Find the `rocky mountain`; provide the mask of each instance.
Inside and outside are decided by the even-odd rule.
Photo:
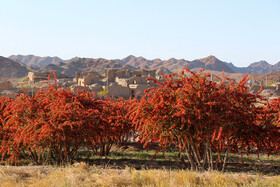
[[[100,58],[96,59],[88,58],[80,58],[76,57],[66,62],[59,62],[55,64],[49,64],[38,69],[37,71],[42,72],[49,72],[50,70],[54,70],[59,73],[66,75],[70,77],[74,77],[76,71],[77,72],[81,72],[96,71],[101,74],[103,74],[105,69],[108,68],[114,68],[127,69],[134,70],[138,68],[136,68],[127,64],[122,64],[118,62],[113,60],[109,60]]]
[[[156,69],[156,75],[160,75],[163,74],[167,75],[172,73],[170,70],[164,67],[160,67]]]
[[[200,62],[198,63],[202,62],[204,66],[203,68],[207,70],[222,71],[230,73],[235,73],[235,71],[231,69],[231,68],[227,66],[225,62],[223,62],[215,57],[216,56],[210,56],[208,57],[192,61],[192,63]]]
[[[236,67],[233,63],[224,62],[212,55],[205,58],[198,59],[191,61],[186,60],[182,59],[178,59],[172,58],[168,60],[155,59],[153,60],[148,60],[142,57],[136,57],[131,55],[123,59],[117,59],[117,61],[123,64],[127,64],[131,65],[135,67],[144,68],[142,67],[155,68],[164,67],[168,69],[173,72],[178,72],[183,68],[188,66],[189,69],[198,69],[196,68],[204,69],[210,71],[222,71],[230,73],[246,73],[250,72],[252,74],[263,74],[271,72],[280,71],[280,61],[274,65],[272,65],[265,61],[254,62],[247,67]]]
[[[233,70],[238,73],[246,73],[250,72],[252,74],[264,74],[272,72],[280,71],[280,62],[279,62],[274,65],[272,65],[267,62],[263,60],[260,60],[262,61],[252,63],[247,67],[237,67],[235,66],[231,63],[227,63],[228,66]]]
[[[280,71],[276,71],[278,72],[272,72],[265,74],[251,74],[250,77],[251,78],[255,81],[262,81],[265,83],[262,85],[266,85],[266,83],[269,84],[272,82],[280,82]]]
[[[58,57],[52,57],[46,56],[48,57],[42,57],[31,55],[13,55],[7,58],[24,64],[28,67],[35,68],[39,68],[49,64],[55,64],[59,62],[60,62],[64,61]]]
[[[191,61],[183,59],[179,59],[171,58],[167,60],[156,59],[150,60],[146,59],[142,57],[136,57],[132,55],[122,59],[109,60],[101,58],[94,59],[92,58],[82,58],[76,57],[69,60],[63,60],[58,57],[42,57],[31,55],[24,56],[22,55],[13,55],[8,58],[21,63],[32,69],[34,71],[38,71],[43,72],[51,70],[55,70],[63,74],[73,77],[76,71],[81,71],[79,72],[88,71],[97,71],[102,74],[105,68],[118,68],[134,70],[137,69],[156,69],[158,73],[162,72],[166,73],[177,72],[181,71],[181,69],[187,67],[190,69],[197,71],[200,69],[205,69],[208,71],[223,71],[227,73],[245,73],[249,72],[252,74],[263,74],[271,72],[280,71],[280,62],[274,65],[269,64],[265,61],[255,62],[247,67],[235,67],[233,63],[224,62],[212,55],[205,58],[196,59]]]
[[[76,72],[80,72],[81,70],[75,67],[71,66],[70,66],[67,64],[63,62],[60,62],[56,64],[49,64],[37,70],[39,72],[51,72],[49,71],[53,70],[60,74],[63,74],[70,77],[74,77],[75,73]]]
[[[271,72],[280,71],[280,68],[276,68],[275,66],[270,64],[265,61],[258,61],[260,62],[255,62],[251,64],[247,67],[247,72],[255,72],[252,74],[265,74]]]
[[[247,73],[247,67],[237,67],[232,63],[231,62],[229,63],[225,62],[227,66],[233,70],[234,72],[241,73]]]
[[[142,57],[136,57],[132,55],[129,56],[123,59],[117,59],[116,61],[122,64],[126,64],[131,66],[140,68],[142,69],[153,66],[156,66],[156,64],[154,60],[148,60]]]
[[[28,72],[28,69],[24,66],[17,62],[4,57],[0,56],[0,77],[1,79],[10,78],[18,78],[26,76]]]
[[[232,73],[236,72],[232,70],[226,63],[221,61],[214,56],[210,56],[205,58],[193,60],[194,61],[189,61],[182,59],[178,59],[172,58],[168,60],[159,60],[161,59],[148,60],[142,57],[136,57],[131,55],[123,59],[117,61],[123,64],[128,64],[135,67],[144,68],[142,67],[155,68],[164,67],[169,69],[169,70],[173,72],[177,72],[181,70],[183,68],[188,67],[191,69],[198,68],[202,68],[207,70],[222,71],[224,70],[226,72]]]
[[[133,70],[138,69],[128,64],[123,64],[118,62],[114,60],[109,60],[101,58],[94,59],[90,58],[75,58],[75,59],[66,63],[69,66],[74,67],[80,70],[81,71],[96,71],[102,74],[106,68],[114,68],[127,69]]]

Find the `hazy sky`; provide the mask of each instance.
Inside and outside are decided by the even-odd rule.
[[[280,61],[280,0],[147,0],[0,0],[0,56],[9,56],[13,54],[32,54],[40,56],[58,56],[64,59],[68,59],[75,56],[95,58],[99,57],[111,59],[123,58],[129,55],[142,56],[148,59],[161,58],[161,59],[180,58],[191,60],[208,56],[213,54],[222,61],[231,62],[238,66],[246,66],[253,62],[265,60],[272,64]]]

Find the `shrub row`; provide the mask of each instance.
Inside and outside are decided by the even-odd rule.
[[[27,94],[21,94],[14,99],[6,98],[0,98],[0,115],[1,119],[0,130],[0,151],[3,160],[6,159],[11,162],[19,161],[20,156],[24,156],[28,159],[38,164],[45,163],[55,163],[59,165],[72,162],[77,152],[81,148],[86,148],[94,151],[101,155],[107,155],[113,143],[121,143],[126,137],[132,133],[131,120],[125,118],[129,105],[129,101],[121,99],[114,100],[109,97],[102,99],[95,97],[93,93],[81,91],[76,94],[64,89],[60,88],[55,84],[49,84],[48,88],[40,91],[32,97],[28,97]]]
[[[183,165],[194,170],[210,170],[217,169],[221,160],[224,169],[228,152],[237,154],[250,153],[254,151],[270,154],[278,154],[280,139],[280,99],[268,100],[260,95],[261,91],[254,94],[248,91],[246,83],[249,79],[246,75],[239,83],[226,77],[218,78],[220,82],[215,82],[210,79],[210,75],[202,72],[195,73],[187,69],[183,69],[181,73],[165,76],[165,81],[151,80],[159,85],[144,92],[140,100],[130,100],[107,98],[103,99],[95,97],[93,93],[80,91],[76,95],[69,91],[57,87],[56,83],[50,84],[48,88],[40,91],[35,95],[29,98],[26,94],[19,95],[15,99],[5,98],[0,98],[0,151],[3,160],[18,161],[20,156],[24,156],[37,164],[48,162],[55,163],[59,165],[72,162],[79,148],[85,148],[101,155],[108,155],[111,147],[115,143],[122,143],[129,136],[134,135],[147,148],[157,142],[159,146],[157,152],[161,151],[165,152],[168,147],[176,145],[181,153],[185,152],[189,165],[182,154],[179,155]],[[218,160],[213,160],[213,153],[218,153]],[[225,155],[222,160],[220,156],[221,152]]]

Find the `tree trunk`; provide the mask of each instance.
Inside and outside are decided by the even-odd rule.
[[[190,153],[189,146],[187,146],[186,149],[187,156],[189,161],[191,165],[191,170],[196,170],[196,165],[192,155]]]
[[[208,140],[205,144],[204,154],[203,165],[202,167],[204,171],[206,168],[205,169],[207,162],[208,148]],[[209,166],[209,160],[208,162],[208,168]]]
[[[188,167],[188,166],[185,161],[183,156],[180,152],[178,155],[180,160],[183,165],[184,169],[187,169]]]
[[[226,161],[228,154],[228,149],[225,154],[222,168],[222,171],[223,173],[226,165]]]

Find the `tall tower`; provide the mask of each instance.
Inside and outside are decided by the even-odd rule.
[[[76,72],[75,75],[76,80],[76,84],[78,84],[78,80],[80,77],[80,72]]]

